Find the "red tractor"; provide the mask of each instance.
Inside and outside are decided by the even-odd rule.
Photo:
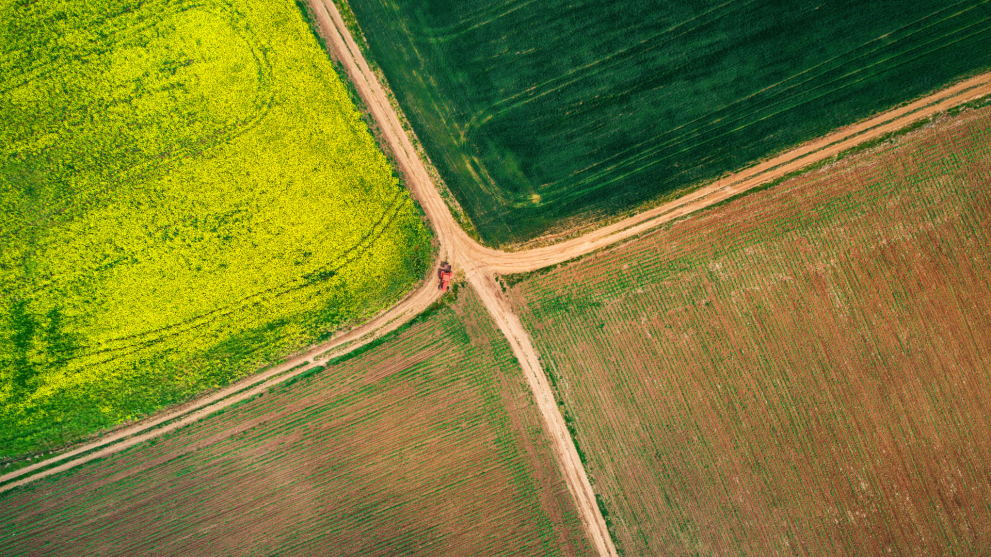
[[[446,291],[450,291],[450,283],[453,275],[451,266],[448,262],[443,262],[440,267],[438,272],[439,282],[438,289]]]

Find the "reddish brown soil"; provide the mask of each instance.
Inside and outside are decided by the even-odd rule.
[[[127,555],[256,554],[347,555],[590,554],[579,517],[553,459],[531,394],[506,344],[470,291],[453,308],[444,310],[380,346],[307,379],[271,392],[146,445],[0,495],[0,554],[79,555],[94,553]]]
[[[578,429],[577,442],[589,459],[587,470],[606,505],[619,548],[629,555],[985,555],[991,540],[991,250],[991,110],[983,109],[920,131],[872,152],[693,216],[640,239],[527,280],[513,290],[519,312]]]

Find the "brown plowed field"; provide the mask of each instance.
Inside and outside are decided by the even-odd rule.
[[[509,291],[553,381],[620,549],[629,555],[985,555],[991,544],[991,167],[991,108],[942,121],[869,152],[671,224],[638,240],[525,279]]]
[[[556,465],[529,390],[509,348],[470,290],[459,300],[364,353],[227,410],[153,442],[0,495],[0,555],[211,555],[234,554],[326,555],[586,555],[592,551],[583,537],[580,519]]]

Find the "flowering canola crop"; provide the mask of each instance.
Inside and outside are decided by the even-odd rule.
[[[421,278],[430,257],[430,234],[296,6],[286,0],[177,2],[110,2],[41,0],[0,4],[0,246],[0,458],[56,446],[228,382],[392,303]]]

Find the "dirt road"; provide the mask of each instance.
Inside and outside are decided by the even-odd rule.
[[[488,265],[491,256],[502,252],[485,249],[467,236],[454,219],[410,140],[378,79],[369,67],[360,50],[348,31],[332,0],[310,0],[322,31],[338,60],[344,64],[351,79],[379,127],[410,187],[437,233],[444,258],[464,271],[468,281],[478,292],[484,304],[507,339],[522,367],[539,409],[559,465],[581,516],[590,540],[600,556],[613,556],[617,554],[588,478],[529,337],[516,315],[512,313],[493,277],[493,271]]]
[[[559,263],[634,236],[660,224],[701,209],[816,162],[830,158],[854,146],[902,128],[912,122],[978,97],[991,94],[991,74],[984,74],[918,101],[841,130],[714,183],[681,198],[577,238],[547,247],[518,252],[504,252],[482,246],[466,235],[451,215],[411,142],[377,77],[370,69],[331,0],[310,0],[323,32],[337,59],[342,62],[389,145],[414,194],[437,232],[446,259],[463,270],[468,281],[478,292],[484,304],[507,339],[522,367],[540,410],[564,477],[574,498],[590,539],[600,555],[616,555],[605,521],[596,503],[595,495],[528,334],[509,306],[493,277],[497,274],[524,272]]]
[[[563,474],[581,514],[590,539],[600,555],[617,555],[587,476],[527,332],[511,310],[494,278],[496,274],[525,272],[556,264],[639,234],[662,223],[684,216],[901,128],[915,121],[991,93],[991,73],[983,74],[918,101],[841,130],[723,179],[683,197],[563,243],[525,251],[505,252],[481,246],[465,234],[450,213],[388,99],[388,95],[368,65],[331,0],[309,0],[324,35],[338,60],[342,63],[382,133],[409,185],[435,230],[441,246],[441,256],[463,272],[506,337],[520,363],[537,402]],[[44,461],[0,477],[0,492],[113,453],[189,424],[215,411],[251,397],[318,364],[318,360],[356,348],[391,331],[420,313],[439,297],[433,273],[429,279],[401,303],[364,325],[319,345],[281,365],[248,378],[207,397],[120,430]]]

